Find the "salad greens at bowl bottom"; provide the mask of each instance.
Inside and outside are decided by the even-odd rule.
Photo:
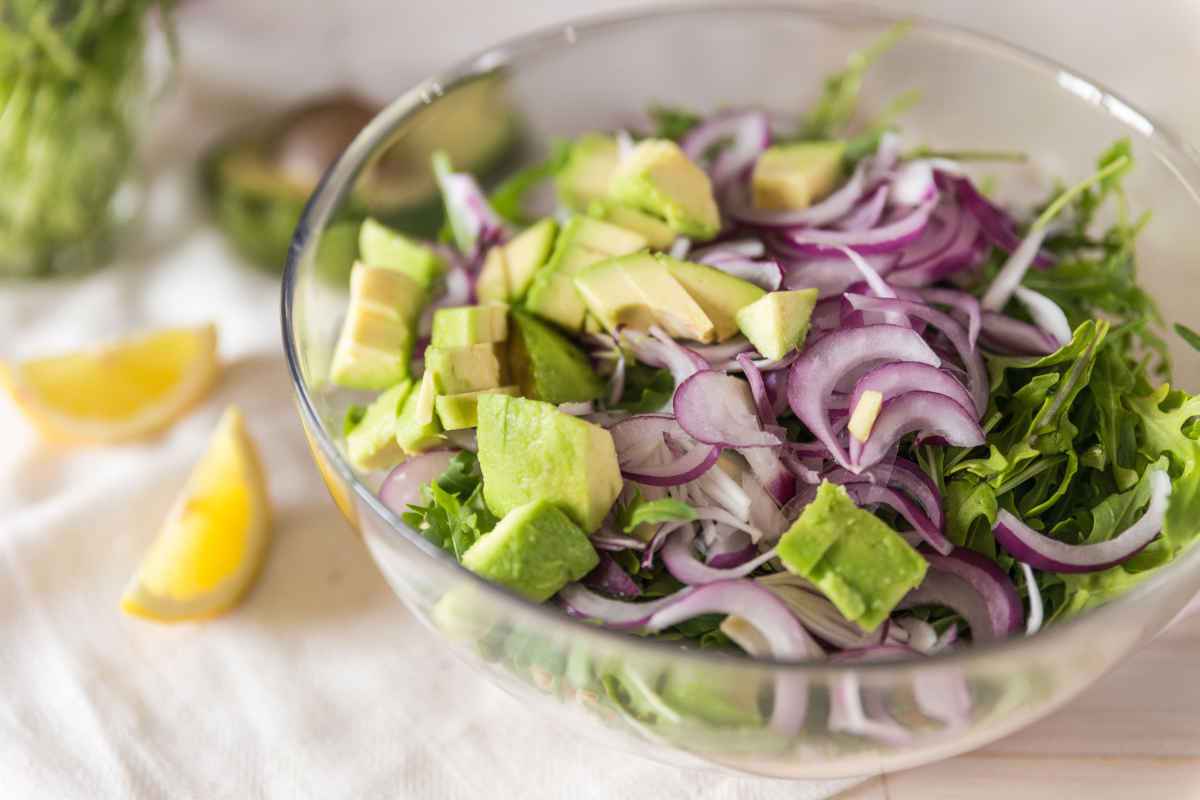
[[[550,159],[510,178],[489,196],[441,155],[433,160],[448,218],[442,241],[422,243],[369,219],[361,227],[347,313],[330,370],[334,385],[379,394],[344,421],[344,451],[361,471],[388,470],[380,499],[466,568],[516,593],[599,625],[777,660],[905,658],[1026,634],[1112,599],[1174,559],[1195,537],[1200,511],[1200,399],[1172,388],[1158,311],[1136,281],[1135,241],[1150,217],[1132,215],[1121,186],[1133,160],[1127,140],[1100,155],[1095,171],[1024,214],[1000,205],[967,174],[967,161],[1021,156],[905,148],[892,125],[905,97],[873,122],[853,127],[857,88],[884,40],[829,79],[818,104],[789,125],[754,107],[700,115],[678,109],[653,109],[645,131],[594,132],[560,144]],[[526,218],[524,193],[546,179],[554,182],[559,207],[552,217]]]

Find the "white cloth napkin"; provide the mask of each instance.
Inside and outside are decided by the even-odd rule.
[[[7,798],[579,798],[826,798],[853,782],[793,783],[678,770],[565,737],[553,719],[539,717],[456,661],[402,608],[326,494],[303,440],[279,343],[278,280],[238,263],[213,229],[199,221],[182,165],[169,169],[153,186],[148,230],[155,237],[119,263],[85,279],[0,290],[0,358],[14,358],[69,348],[147,327],[217,321],[225,376],[204,405],[161,436],[143,443],[83,450],[56,450],[41,443],[11,406],[0,400],[0,742],[0,796]],[[275,515],[274,540],[264,572],[242,608],[208,623],[164,626],[122,616],[117,600],[227,403],[240,403],[266,463]]]

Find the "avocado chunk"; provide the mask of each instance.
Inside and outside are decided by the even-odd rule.
[[[768,359],[779,359],[804,342],[809,326],[811,315],[818,298],[818,290],[814,288],[771,292],[739,310],[736,315],[737,326],[761,354]]]
[[[602,199],[608,194],[611,180],[616,171],[619,160],[618,144],[613,136],[599,133],[590,133],[579,137],[571,145],[566,162],[557,174],[555,181],[558,198],[563,205],[574,211],[584,211],[593,200]]]
[[[710,266],[683,261],[659,255],[659,259],[665,264],[673,277],[679,282],[712,322],[715,329],[716,340],[721,343],[738,334],[739,330],[736,315],[739,310],[763,297],[766,292],[760,287]]]
[[[811,580],[845,617],[869,632],[877,628],[907,593],[923,581],[928,562],[898,534],[872,513],[857,506],[842,487],[824,480],[818,489],[816,497],[779,541],[778,552],[786,570]]]
[[[759,686],[758,681],[748,681],[733,671],[677,664],[672,666],[666,676],[661,692],[662,700],[677,711],[719,726],[757,726],[762,724],[763,718],[758,696]]]
[[[831,192],[840,178],[842,161],[845,153],[845,141],[815,141],[773,146],[764,151],[757,161],[752,174],[752,191],[754,206],[770,210],[798,210],[805,209]]]
[[[612,257],[636,252],[647,247],[647,241],[639,234],[603,221],[583,216],[575,216],[568,220],[561,230],[548,263],[536,274],[525,299],[525,306],[530,312],[572,331],[579,331],[584,323],[586,308],[573,283],[573,277],[586,267]]]
[[[445,261],[429,247],[385,226],[371,218],[367,218],[360,227],[358,248],[361,260],[374,267],[386,267],[406,274],[424,289],[428,289],[445,271]]]
[[[453,348],[504,341],[507,337],[507,306],[499,304],[442,308],[435,311],[432,322],[431,345],[438,348]]]
[[[654,324],[659,324],[670,336],[711,343],[716,337],[716,328],[704,310],[672,274],[665,261],[648,253],[638,253],[601,262],[582,271],[575,279],[576,288],[590,311],[608,330],[615,333],[620,325],[644,331]]]
[[[483,476],[484,500],[493,513],[502,516],[517,507],[536,500],[545,500],[556,504],[587,533],[597,530],[621,491],[623,483],[611,434],[603,428],[560,411],[550,403],[519,397],[491,394],[479,396],[478,404],[478,455]]]
[[[681,234],[695,239],[706,240],[713,238],[720,230],[720,218],[711,183],[706,173],[686,156],[677,144],[668,140],[648,139],[637,144],[632,153],[620,163],[611,183],[610,198],[619,203],[637,208],[664,219],[671,228]]]
[[[425,299],[425,292],[417,283],[403,273],[356,263],[351,272],[349,306],[332,358],[330,377],[335,384],[348,388],[367,390],[384,390],[409,377],[409,363],[413,344],[415,323]]]
[[[546,601],[570,582],[579,580],[598,564],[598,556],[585,533],[554,504],[543,499],[515,507],[505,515],[492,531],[485,534],[463,553],[462,566],[489,580],[499,584],[536,602]]]
[[[479,391],[498,387],[504,383],[503,346],[495,342],[451,348],[429,347],[425,353],[426,369],[433,375],[433,385],[438,395],[456,394]]]
[[[402,406],[412,389],[412,381],[405,380],[381,394],[367,408],[361,420],[346,436],[346,446],[349,459],[356,468],[366,471],[389,468],[404,460],[404,451],[395,440],[396,426]]]
[[[419,387],[409,393],[402,406],[395,425],[395,436],[397,443],[406,454],[412,455],[424,452],[443,443],[442,429],[435,415],[435,403],[436,395],[432,373],[427,370],[423,376]]]
[[[586,354],[558,331],[520,309],[512,311],[512,332],[509,350],[512,379],[524,396],[556,404],[567,402],[583,402],[602,396],[606,384],[593,370]]]
[[[443,429],[447,431],[471,428],[477,426],[477,402],[480,395],[492,393],[505,394],[515,396],[519,394],[518,386],[503,386],[498,388],[458,394],[437,396],[435,400],[436,413]]]
[[[637,209],[609,202],[595,201],[589,207],[589,215],[604,220],[642,235],[647,241],[650,247],[659,250],[665,250],[671,247],[677,237],[676,232],[662,220]]]
[[[547,261],[553,248],[558,225],[554,218],[544,218],[515,237],[507,245],[493,247],[488,252],[476,285],[476,290],[480,300],[485,302],[508,303],[518,302],[524,297],[535,274]]]

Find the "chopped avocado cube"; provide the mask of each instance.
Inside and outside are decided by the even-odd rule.
[[[383,390],[409,377],[409,362],[414,338],[413,329],[426,294],[411,278],[402,273],[356,263],[351,272],[349,305],[331,363],[330,377],[335,384],[348,388],[368,390]]]
[[[507,337],[507,306],[500,304],[455,307],[438,309],[433,316],[431,341],[432,347],[445,348],[453,348],[504,341]]]
[[[605,383],[593,370],[586,354],[562,334],[525,312],[516,309],[512,313],[512,333],[509,352],[513,382],[519,386],[521,395],[555,404],[567,402],[582,402],[600,397],[605,390]]]
[[[504,246],[508,275],[508,294],[510,301],[514,302],[523,298],[536,273],[549,259],[553,249],[559,225],[553,218],[544,218],[516,236]]]
[[[432,373],[427,370],[417,390],[411,391],[405,400],[396,423],[396,442],[409,455],[420,453],[439,445],[444,439],[441,427],[435,415],[435,391]]]
[[[597,530],[621,491],[623,484],[611,434],[603,428],[559,411],[554,405],[526,398],[492,394],[481,396],[478,401],[478,455],[483,476],[484,500],[493,513],[502,516],[517,507],[536,500],[546,500],[556,504],[587,533]]]
[[[666,265],[671,274],[695,301],[713,323],[717,342],[725,341],[739,333],[737,319],[738,311],[763,297],[766,293],[760,287],[710,266],[683,261],[660,255],[659,259]]]
[[[845,150],[845,141],[817,141],[778,145],[769,148],[757,159],[752,176],[753,203],[756,207],[773,210],[798,210],[806,208],[832,191],[841,173],[841,166]]]
[[[396,425],[404,402],[411,392],[412,384],[411,380],[405,380],[381,394],[367,408],[361,420],[346,437],[346,446],[349,459],[356,468],[366,471],[390,468],[404,459],[404,452],[396,440]]]
[[[651,248],[665,250],[671,247],[677,237],[676,232],[662,220],[637,209],[609,202],[595,201],[589,208],[590,215],[635,232],[644,237]]]
[[[434,386],[438,395],[472,392],[499,387],[504,383],[503,354],[502,344],[493,342],[452,348],[428,347],[425,353],[426,369],[432,373]]]
[[[563,205],[572,210],[581,211],[587,208],[590,202],[605,197],[608,193],[611,179],[616,170],[619,159],[618,147],[614,136],[598,133],[590,133],[580,137],[571,145],[566,162],[557,174],[555,181],[558,198]]]
[[[928,563],[898,534],[872,513],[857,506],[841,486],[825,481],[820,485],[816,497],[778,542],[778,554],[787,570],[806,578],[816,585],[844,616],[866,631],[872,631],[882,623],[905,595],[922,582]]]
[[[812,311],[818,299],[818,290],[814,288],[771,292],[739,310],[736,316],[738,326],[742,332],[763,356],[770,359],[779,359],[803,343],[808,330]]]
[[[610,197],[618,203],[631,206],[665,219],[671,228],[681,234],[700,240],[712,239],[720,229],[720,218],[711,183],[706,173],[689,159],[674,141],[648,138],[637,144],[632,153],[619,164],[611,183]]]
[[[383,225],[369,217],[363,222],[359,232],[359,257],[370,266],[389,268],[408,275],[424,289],[428,289],[445,271],[445,264],[442,258],[429,247]]]
[[[620,325],[643,331],[658,323],[670,336],[711,343],[716,337],[716,329],[706,313],[671,273],[665,262],[648,253],[637,253],[598,263],[581,272],[575,279],[576,288],[590,311],[606,328],[614,333]]]
[[[573,276],[588,266],[611,257],[635,252],[648,246],[646,240],[639,234],[605,222],[587,217],[574,216],[564,225],[548,262],[536,275],[526,297],[525,304],[529,311],[572,331],[581,330],[587,310],[572,281]]]
[[[579,580],[598,564],[598,556],[585,533],[554,504],[546,500],[536,500],[511,509],[492,530],[481,537],[463,554],[462,565],[481,576],[537,602],[548,600],[568,583]]]
[[[503,246],[493,246],[487,252],[475,286],[477,296],[482,303],[509,303],[509,282],[508,267]]]
[[[456,430],[476,427],[477,422],[477,405],[478,397],[483,394],[496,393],[517,396],[519,392],[518,386],[503,386],[498,388],[458,394],[437,396],[435,400],[436,413],[444,430]]]

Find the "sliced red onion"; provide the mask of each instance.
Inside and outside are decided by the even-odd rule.
[[[875,152],[870,159],[867,173],[868,181],[872,182],[882,179],[893,170],[900,159],[902,146],[902,142],[898,134],[893,131],[887,131],[881,136]]]
[[[719,448],[694,443],[678,454],[673,454],[666,446],[667,436],[686,442],[686,435],[673,417],[662,414],[644,414],[624,418],[609,428],[624,476],[630,480],[650,486],[673,486],[693,481],[713,467],[721,453]],[[648,463],[647,459],[655,452],[666,452],[671,458],[665,463]]]
[[[897,626],[907,633],[906,643],[908,647],[922,654],[929,654],[937,645],[939,637],[933,626],[925,621],[913,616],[904,615],[896,617],[891,620],[893,626],[889,628],[889,636],[893,635]]]
[[[720,344],[706,345],[697,345],[689,349],[701,356],[711,368],[725,371],[727,364],[741,353],[755,353],[753,345],[743,336],[739,335],[728,341]]]
[[[761,421],[757,415],[749,387],[744,381],[717,371],[705,370],[695,373],[676,388],[673,404],[676,420],[687,433],[698,441],[712,445],[735,448],[776,447],[782,443],[778,437],[763,430]]]
[[[679,581],[688,585],[702,585],[719,581],[745,577],[776,556],[774,548],[752,559],[734,567],[722,569],[704,564],[692,553],[692,543],[694,539],[694,530],[689,526],[678,531],[668,538],[661,551],[663,562],[669,572]]]
[[[716,569],[726,569],[739,566],[755,558],[760,553],[747,533],[740,531],[734,531],[710,546],[706,555],[705,563],[709,566]]]
[[[720,187],[739,176],[755,162],[759,155],[770,145],[770,126],[768,116],[761,111],[753,110],[714,115],[692,128],[680,141],[681,150],[694,162],[701,164],[708,150],[726,140],[732,140],[722,148],[707,170],[715,187]]]
[[[825,258],[804,262],[793,262],[787,269],[784,279],[784,287],[789,290],[817,288],[819,300],[837,299],[853,284],[860,281],[860,275],[850,262],[844,258],[839,256],[835,258]],[[832,324],[824,325],[809,321],[814,328],[837,328],[841,323],[840,317]],[[814,309],[815,316],[818,309]]]
[[[441,152],[434,157],[434,173],[445,205],[446,215],[459,251],[464,254],[472,254],[482,249],[482,245],[504,240],[507,230],[505,224],[491,207],[474,177],[469,174],[452,172],[449,160]]]
[[[916,532],[920,538],[942,555],[948,555],[953,549],[953,545],[945,536],[941,529],[911,500],[893,489],[866,481],[856,481],[851,479],[857,476],[847,470],[835,470],[824,476],[832,482],[843,484],[847,492],[855,503],[861,506],[883,504],[895,510]]]
[[[1030,608],[1026,623],[1026,635],[1031,636],[1038,632],[1042,626],[1044,613],[1042,598],[1032,569],[1027,563],[1019,562],[1024,577]]]
[[[754,475],[744,475],[741,482],[742,489],[750,499],[749,522],[752,526],[762,531],[763,538],[769,541],[775,541],[789,528],[789,521],[782,515],[778,501],[766,490]]]
[[[763,448],[757,447],[737,450],[747,461],[755,477],[765,490],[778,504],[783,505],[793,497],[796,491],[795,477],[782,461],[776,448]]]
[[[1018,250],[1023,243],[1017,232],[1017,224],[1007,213],[993,204],[979,192],[968,178],[939,174],[938,178],[952,185],[960,205],[975,217],[988,239],[997,247],[1011,254]],[[1028,257],[1030,262],[1043,267],[1054,263],[1053,256],[1038,251],[1040,240]]]
[[[938,281],[959,270],[975,266],[984,256],[987,248],[982,245],[979,223],[975,218],[952,207],[955,217],[941,233],[946,236],[953,230],[953,237],[945,240],[924,237],[905,251],[905,257],[889,280],[892,284],[902,286],[924,286]]]
[[[675,239],[670,248],[668,253],[670,257],[678,260],[685,259],[691,247],[691,239],[681,236]]]
[[[1020,598],[1008,576],[990,559],[965,548],[957,548],[948,556],[926,553],[929,569],[922,584],[907,595],[897,608],[906,609],[926,605],[941,605],[953,610],[965,619],[976,642],[1004,638],[1017,632],[1022,626],[1024,613]]]
[[[597,589],[618,597],[633,598],[640,596],[641,591],[638,585],[613,558],[602,551],[599,555],[599,563],[589,574],[584,577],[582,582],[593,589]]]
[[[557,407],[560,412],[573,416],[587,416],[594,413],[594,404],[590,401],[585,401],[581,402],[568,402],[559,404]]]
[[[598,621],[609,627],[620,629],[634,629],[642,627],[657,613],[675,604],[697,590],[688,587],[662,598],[644,602],[631,602],[609,599],[594,593],[579,583],[570,583],[558,593],[558,598],[569,613],[575,616]]]
[[[1058,304],[1044,295],[1023,286],[1017,286],[1014,291],[1015,298],[1024,305],[1037,327],[1056,343],[1056,349],[1069,343],[1074,336],[1067,317]]]
[[[622,475],[631,481],[651,486],[675,486],[691,482],[708,472],[716,463],[720,455],[720,448],[703,445],[696,445],[669,463],[661,465],[643,465],[635,467],[622,467]]]
[[[436,450],[411,457],[391,470],[382,483],[378,493],[381,501],[398,516],[409,511],[409,505],[423,505],[422,488],[438,478],[445,472],[455,453],[449,450]]]
[[[946,395],[963,407],[964,411],[975,416],[974,402],[964,386],[945,370],[923,364],[911,362],[893,362],[878,366],[863,374],[855,384],[847,406],[851,414],[857,407],[866,391],[875,391],[881,393],[883,403],[910,391],[928,391]]]
[[[753,259],[762,257],[765,253],[765,248],[762,242],[756,239],[740,239],[720,243],[697,250],[692,253],[693,259],[715,267],[717,262],[724,260]]]
[[[725,510],[734,520],[743,525],[749,523],[752,501],[743,488],[722,468],[716,468],[705,473],[697,479],[696,488],[699,490],[721,509]]]
[[[795,229],[825,225],[842,217],[852,209],[862,196],[865,186],[864,168],[861,162],[846,182],[820,202],[806,209],[795,211],[774,211],[754,208],[746,195],[735,196],[729,204],[728,212],[736,220],[757,227],[777,229]]]
[[[793,365],[789,374],[788,391],[789,404],[796,415],[828,450],[831,456],[842,466],[850,467],[849,456],[838,440],[829,421],[827,411],[829,398],[835,386],[863,366],[882,361],[913,361],[939,367],[940,361],[920,336],[910,329],[891,325],[873,325],[832,332],[804,350]]]
[[[912,685],[914,700],[922,713],[926,716],[943,723],[948,730],[958,730],[966,726],[970,721],[971,701],[970,688],[961,670],[956,667],[933,667],[914,673]]]
[[[926,201],[937,194],[937,188],[934,181],[933,169],[927,160],[913,160],[903,164],[895,171],[891,183],[891,199],[895,204],[903,206],[914,206]]]
[[[767,291],[775,291],[779,289],[784,279],[784,270],[776,261],[758,261],[741,258],[712,261],[709,265],[720,271],[753,284]]]
[[[955,446],[974,447],[985,443],[984,433],[975,418],[956,402],[945,395],[932,392],[914,391],[899,396],[883,406],[866,441],[861,443],[852,437],[850,441],[850,457],[854,463],[851,471],[860,471],[881,461],[905,434],[918,432],[921,439],[936,436]]]
[[[981,302],[983,309],[991,311],[1000,311],[1005,306],[1031,266],[1047,232],[1047,228],[1034,226],[1016,249],[1012,252],[983,295]]]
[[[758,578],[759,583],[781,599],[809,632],[820,640],[834,647],[844,649],[861,649],[882,643],[883,625],[870,633],[865,632],[855,624],[847,620],[829,600],[802,578],[786,572],[782,572]]]
[[[763,425],[776,425],[777,418],[769,397],[762,375],[748,354],[743,352],[737,356],[737,360],[740,365],[749,385],[759,418]]]
[[[610,381],[608,402],[610,406],[617,406],[623,399],[627,368],[625,356],[621,354],[616,361]]]
[[[1140,518],[1119,535],[1105,542],[1083,545],[1074,545],[1059,541],[1034,530],[1005,509],[1000,510],[993,531],[998,543],[1018,560],[1036,569],[1062,573],[1082,573],[1098,571],[1120,564],[1139,552],[1158,536],[1162,529],[1172,488],[1170,479],[1165,471],[1156,470],[1149,476],[1150,500],[1146,510]]]
[[[955,241],[962,227],[964,219],[968,218],[956,204],[943,202],[936,207],[931,215],[929,223],[920,238],[903,251],[897,269],[901,270],[918,267],[942,255]]]
[[[642,550],[646,549],[646,543],[636,538],[615,533],[610,530],[602,530],[590,536],[590,541],[597,550],[618,551],[627,549]]]
[[[1052,353],[1058,349],[1056,340],[1035,326],[996,312],[984,311],[982,315],[982,342],[989,350],[1006,354],[1025,355],[1044,355]]]
[[[697,353],[681,345],[656,326],[651,326],[650,337],[635,330],[623,330],[621,336],[628,343],[637,359],[650,366],[669,369],[677,387],[696,372],[709,368],[708,362]]]
[[[830,730],[858,736],[862,736],[894,745],[901,745],[912,740],[912,734],[889,716],[873,718],[867,716],[858,675],[854,673],[848,673],[837,677],[830,688],[830,709],[827,723]]]
[[[928,306],[910,301],[868,297],[856,294],[847,294],[844,298],[855,310],[898,311],[910,317],[921,319],[938,329],[950,340],[967,371],[968,381],[967,387],[973,399],[977,415],[982,416],[988,405],[989,385],[986,370],[981,357],[970,344],[967,333],[959,323],[944,313]]]
[[[970,347],[974,349],[981,330],[982,311],[979,301],[972,295],[961,290],[942,288],[923,288],[917,295],[926,302],[946,306],[965,316],[968,322],[967,326],[968,342]]]
[[[913,462],[897,457],[889,462],[881,464],[860,473],[860,477],[864,477],[899,490],[909,495],[919,504],[926,515],[939,530],[944,530],[945,520],[939,493],[932,480]]]
[[[844,216],[833,223],[833,227],[840,230],[849,231],[858,231],[873,228],[878,224],[883,214],[888,197],[888,185],[882,185],[857,206]]]
[[[901,248],[918,237],[924,229],[937,202],[937,197],[931,197],[900,218],[869,230],[857,231],[832,231],[817,229],[803,229],[785,234],[784,238],[793,249],[802,253],[825,253],[843,247],[851,247],[862,254],[893,252]]]

